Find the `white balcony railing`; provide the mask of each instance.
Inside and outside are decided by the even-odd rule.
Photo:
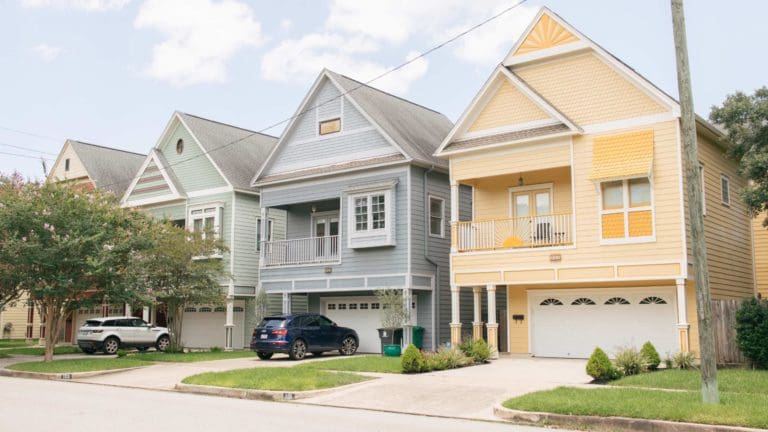
[[[321,264],[338,261],[339,257],[339,247],[338,236],[326,236],[324,237],[318,237],[262,242],[261,247],[261,263],[262,267],[272,267],[294,265]]]
[[[521,248],[568,245],[572,243],[573,234],[572,225],[572,218],[570,214],[550,214],[524,217],[478,221],[459,222],[455,224],[453,232],[454,238],[454,245],[459,252],[468,251]]]

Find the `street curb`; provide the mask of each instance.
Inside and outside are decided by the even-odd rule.
[[[110,374],[144,368],[145,366],[139,366],[136,367],[98,371],[81,372],[71,373],[46,373],[22,371],[18,371],[5,368],[0,369],[0,376],[34,379],[49,380],[74,380]]]
[[[493,410],[496,416],[506,421],[521,424],[543,426],[551,426],[600,431],[614,431],[647,432],[655,431],[672,432],[760,432],[765,430],[734,426],[712,425],[669,421],[620,417],[606,417],[582,415],[570,415],[540,412],[524,411],[509,409],[497,404]]]
[[[304,391],[277,391],[246,389],[240,389],[179,383],[175,384],[175,390],[180,392],[232,398],[260,400],[281,402],[292,401],[320,396],[372,382],[377,378],[369,376],[369,380],[337,387],[325,389]]]

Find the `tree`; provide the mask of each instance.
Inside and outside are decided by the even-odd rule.
[[[51,361],[54,349],[68,315],[83,307],[91,307],[106,302],[127,303],[135,300],[137,294],[128,282],[128,270],[132,254],[151,246],[151,240],[144,235],[150,220],[141,213],[119,207],[113,194],[99,191],[84,192],[58,183],[26,183],[8,187],[6,179],[0,195],[0,280],[18,282],[18,287],[27,292],[37,307],[45,324],[45,361]]]
[[[727,96],[721,107],[713,106],[710,113],[710,120],[727,130],[727,140],[733,145],[730,154],[739,164],[741,174],[752,181],[750,186],[742,192],[742,196],[752,214],[757,214],[768,209],[768,87],[762,87],[749,96],[740,91]],[[768,217],[763,222],[763,226],[768,226]]]
[[[134,282],[144,293],[146,299],[155,303],[164,303],[167,308],[167,316],[171,339],[170,350],[182,351],[182,327],[184,311],[189,304],[221,304],[224,300],[225,294],[220,281],[226,275],[223,262],[218,256],[226,250],[221,241],[215,239],[212,232],[200,233],[189,232],[166,221],[155,223],[152,230],[153,245],[151,249],[135,255],[132,263]]]
[[[8,263],[0,262],[0,311],[7,305],[14,302],[20,297],[23,291],[21,287],[21,273],[14,270],[13,266]],[[10,176],[0,176],[0,203],[6,202],[4,198],[11,199],[17,194],[24,183],[22,177],[18,174],[14,174]]]

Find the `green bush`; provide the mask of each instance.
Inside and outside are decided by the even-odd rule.
[[[647,370],[646,360],[641,352],[633,347],[628,347],[619,350],[616,352],[614,360],[616,367],[624,376],[637,375]]]
[[[214,353],[218,353],[223,351],[223,348],[216,346],[210,348],[210,352]]]
[[[404,373],[418,373],[423,371],[425,367],[424,357],[420,350],[414,345],[410,344],[406,349],[401,358],[401,368]]]
[[[689,352],[679,352],[672,356],[673,367],[680,369],[691,369],[695,367],[695,357],[693,353]]]
[[[670,356],[668,352],[667,355],[664,360],[665,365],[666,369],[672,369],[674,366],[674,362],[671,356]]]
[[[650,341],[647,341],[642,347],[640,351],[649,370],[656,370],[661,363],[661,359],[657,351]]]
[[[469,365],[475,361],[471,358],[466,356],[462,351],[448,348],[442,348],[438,351],[433,353],[427,353],[423,355],[424,359],[424,366],[422,370],[424,372],[452,369]]]
[[[123,358],[127,356],[128,355],[128,351],[121,349],[117,351],[117,357],[119,358]]]
[[[470,340],[460,343],[459,349],[468,357],[472,358],[475,363],[483,363],[489,360],[491,356],[491,350],[485,339]]]
[[[742,303],[736,314],[736,341],[742,353],[758,368],[768,368],[768,301],[755,299],[750,299]]]
[[[597,347],[595,349],[590,357],[586,366],[586,370],[587,374],[597,381],[606,381],[618,378],[619,375],[607,355],[601,348]]]

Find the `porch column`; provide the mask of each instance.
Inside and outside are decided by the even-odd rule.
[[[148,306],[144,306],[142,310],[142,319],[146,322],[150,322],[150,309]]]
[[[285,314],[290,314],[291,312],[291,296],[289,292],[284,292],[282,295],[282,312]]]
[[[679,343],[681,352],[688,352],[690,348],[689,341],[689,328],[690,326],[687,320],[687,307],[686,284],[686,280],[682,278],[676,280],[677,306],[677,325],[679,336]]]
[[[473,289],[473,303],[474,309],[473,332],[473,339],[478,340],[482,338],[483,334],[483,323],[481,315],[482,291],[483,288],[480,286],[474,286]]]
[[[494,358],[498,358],[498,324],[496,320],[496,287],[493,283],[486,286],[487,294],[487,310],[488,320],[486,325],[487,329],[487,334],[488,344],[491,350],[492,356]]]
[[[132,308],[130,304],[126,303],[124,305],[124,312],[125,316],[132,316]]]
[[[259,234],[259,238],[262,242],[266,240],[267,229],[268,221],[267,223],[268,217],[268,209],[265,207],[261,207],[261,215],[260,219],[261,221],[259,229],[260,230]],[[261,244],[256,246],[259,251],[259,260],[263,259],[265,253],[263,245]]]
[[[462,325],[460,321],[460,287],[456,285],[451,285],[451,320],[450,324],[451,332],[451,347],[457,348],[461,341],[461,327]]]
[[[452,181],[450,185],[451,211],[450,215],[451,215],[450,221],[451,225],[451,252],[455,252],[459,249],[457,246],[458,242],[456,225],[459,220],[459,186],[457,182]]]
[[[412,343],[412,330],[413,324],[412,309],[411,307],[413,299],[412,294],[412,290],[409,288],[403,288],[403,302],[405,323],[403,326],[403,336],[402,345],[405,347]]]
[[[233,331],[234,325],[233,318],[234,298],[230,296],[226,300],[226,312],[225,335],[225,350],[230,351],[233,349]]]

